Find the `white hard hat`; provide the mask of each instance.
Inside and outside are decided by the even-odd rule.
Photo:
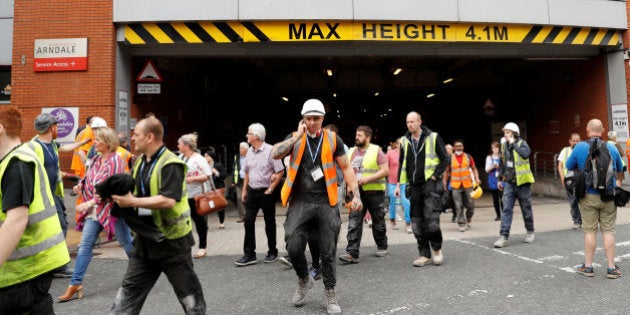
[[[325,115],[325,111],[323,103],[320,100],[316,99],[308,99],[304,104],[301,113],[302,116],[307,115],[319,116],[323,116]]]
[[[107,123],[106,122],[103,118],[99,117],[94,117],[91,122],[91,128],[106,127],[107,127]]]
[[[514,122],[509,122],[501,129],[504,130],[509,130],[517,134],[518,135],[520,135],[520,130],[517,124],[513,123]]]

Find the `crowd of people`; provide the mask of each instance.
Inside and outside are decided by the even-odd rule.
[[[292,267],[299,279],[291,302],[296,306],[304,305],[316,279],[324,279],[326,311],[330,314],[341,313],[341,308],[335,293],[337,261],[347,264],[359,263],[364,219],[368,215],[376,249],[372,254],[378,258],[388,256],[387,214],[391,230],[398,230],[397,219],[404,221],[406,233],[414,234],[419,255],[412,262],[413,267],[444,264],[443,241],[440,213],[452,208],[452,221],[462,233],[471,229],[481,178],[473,157],[464,151],[464,140],[458,139],[446,144],[438,133],[424,125],[420,114],[412,111],[406,117],[407,133],[390,143],[386,152],[373,142],[373,129],[365,125],[356,127],[353,147],[346,146],[334,125],[323,126],[326,111],[322,101],[311,99],[304,103],[296,130],[276,144],[266,143],[266,128],[260,123],[250,124],[229,173],[213,149],[201,152],[197,133],[183,134],[177,141],[177,155],[164,145],[164,129],[160,121],[151,115],[137,122],[132,134],[133,148],[129,147],[127,134],[115,132],[101,117],[89,117],[73,144],[57,144],[57,118],[47,113],[39,115],[33,123],[38,136],[23,144],[19,137],[22,127],[21,111],[11,106],[0,107],[0,206],[0,313],[52,313],[52,299],[48,291],[53,277],[71,278],[67,290],[57,298],[59,303],[82,298],[84,277],[102,230],[110,240],[115,237],[128,256],[129,262],[110,312],[114,314],[137,314],[161,273],[166,274],[186,314],[206,314],[206,304],[201,284],[194,270],[193,260],[207,257],[208,217],[197,213],[194,197],[214,188],[223,188],[230,173],[230,188],[235,191],[238,220],[244,228],[243,256],[234,263],[239,268],[257,263],[255,229],[256,216],[262,210],[268,247],[263,263],[282,262]],[[522,136],[518,125],[510,122],[503,127],[501,141],[492,141],[485,160],[486,186],[491,192],[496,221],[500,221],[499,238],[492,246],[499,248],[508,246],[515,202],[519,202],[526,231],[525,244],[535,240],[531,190],[534,179],[529,160],[531,149]],[[592,277],[597,230],[601,230],[608,264],[607,278],[622,276],[614,261],[615,246],[614,235],[616,207],[613,201],[598,197],[604,192],[587,184],[586,196],[578,196],[567,189],[574,229],[584,231],[585,260],[577,272]],[[558,170],[562,183],[570,170],[587,170],[591,155],[589,148],[600,140],[604,130],[601,121],[594,119],[587,124],[588,141],[580,141],[580,134],[572,134],[558,158]],[[70,260],[65,240],[67,227],[62,181],[64,177],[77,178],[76,229],[82,232],[74,269],[68,268]],[[288,207],[283,232],[287,255],[280,258],[276,232],[276,193],[278,189],[283,207]],[[616,178],[604,190],[620,186],[625,166],[615,143],[606,143]],[[337,245],[342,223],[341,216],[342,206],[349,211],[346,253],[337,257]],[[60,170],[59,152],[74,151],[70,174]],[[115,184],[118,191],[110,196],[102,196],[103,187],[112,187],[112,180],[131,182],[127,191],[119,191],[124,185]],[[220,230],[225,229],[225,210],[217,211]],[[193,222],[197,235],[197,252],[191,253],[195,240],[192,230]],[[311,253],[311,267],[305,254],[307,244]],[[608,133],[610,141],[617,135]]]

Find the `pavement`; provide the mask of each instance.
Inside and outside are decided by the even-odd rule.
[[[368,226],[364,225],[360,263],[349,265],[338,263],[336,291],[343,311],[347,314],[416,314],[422,312],[450,314],[500,314],[585,313],[624,314],[628,312],[627,301],[630,284],[623,278],[611,280],[605,278],[605,259],[600,238],[595,258],[595,277],[587,278],[574,272],[576,266],[584,260],[582,231],[572,230],[568,202],[562,199],[539,196],[532,197],[537,238],[533,244],[522,243],[526,230],[518,206],[515,210],[509,246],[496,250],[491,246],[498,236],[500,222],[495,221],[490,193],[477,200],[471,229],[461,233],[455,224],[450,222],[451,213],[441,215],[443,237],[444,264],[440,266],[413,267],[412,262],[418,255],[415,237],[404,231],[404,222],[398,222],[399,230],[388,229],[389,255],[383,258],[374,257],[376,248]],[[297,280],[293,271],[280,263],[265,264],[261,262],[267,250],[264,222],[260,216],[256,223],[258,265],[236,268],[233,262],[241,257],[244,232],[242,224],[236,223],[237,213],[234,206],[227,208],[225,230],[218,230],[218,218],[214,214],[209,216],[208,257],[193,260],[202,284],[209,314],[302,314],[325,313],[322,284],[319,280],[302,308],[293,307],[290,302]],[[94,257],[84,280],[85,294],[84,299],[55,304],[55,311],[60,314],[106,313],[113,301],[126,267],[126,256],[117,242],[103,243],[94,252]],[[161,276],[146,301],[142,314],[182,314],[182,309],[166,278]],[[619,208],[616,233],[618,265],[625,271],[625,260],[630,258],[630,208]],[[277,206],[278,249],[281,255],[286,254],[282,228],[287,210]],[[338,245],[338,254],[344,254],[348,215],[342,212],[342,228]],[[50,291],[54,298],[64,292],[69,279],[55,279]],[[80,233],[70,230],[67,239],[69,248],[74,251],[80,240]],[[73,215],[73,199],[67,198],[70,219]]]

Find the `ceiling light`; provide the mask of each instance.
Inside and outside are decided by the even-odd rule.
[[[287,97],[283,96],[282,99],[283,101],[288,102],[289,100]]]
[[[427,95],[426,94],[426,98],[431,98],[435,96],[435,93],[431,93]]]
[[[333,71],[331,69],[327,69],[326,71],[328,76],[331,77],[333,76]]]
[[[334,93],[332,94],[335,99],[337,96],[337,95],[338,94]]]
[[[450,77],[448,78],[447,78],[444,80],[443,81],[444,84],[447,84],[455,80],[453,79],[455,78]]]
[[[374,96],[379,96],[380,93],[378,91],[374,93]]]
[[[396,68],[393,73],[393,75],[397,76],[403,69],[401,68]]]

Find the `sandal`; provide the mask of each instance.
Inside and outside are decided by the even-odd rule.
[[[194,258],[199,259],[204,257],[207,256],[207,250],[205,249],[199,249],[195,255],[194,254]]]

